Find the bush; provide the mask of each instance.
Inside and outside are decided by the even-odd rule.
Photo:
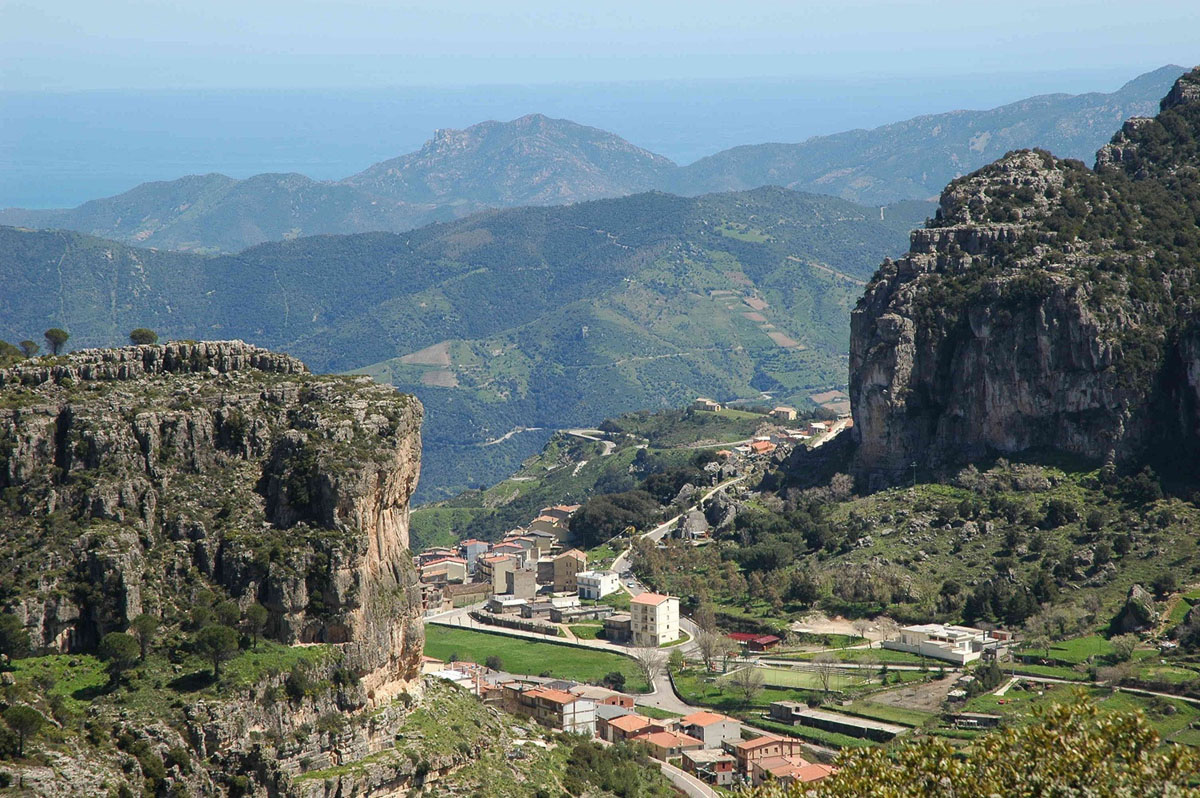
[[[291,670],[284,684],[286,694],[294,701],[298,701],[315,692],[316,683],[304,668],[296,664]]]

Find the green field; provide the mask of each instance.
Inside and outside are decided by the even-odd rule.
[[[598,683],[608,672],[619,671],[626,676],[626,690],[642,693],[649,688],[632,659],[613,653],[521,638],[500,634],[428,624],[426,628],[425,655],[448,661],[453,658],[483,663],[490,656],[499,656],[503,670],[518,674],[538,675],[544,673],[559,678],[583,682]]]
[[[650,718],[666,720],[681,717],[679,713],[655,707],[637,705],[636,710],[638,713]]]
[[[573,624],[568,627],[577,638],[591,640],[598,639],[603,629],[603,624]]]

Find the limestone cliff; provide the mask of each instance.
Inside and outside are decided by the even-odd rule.
[[[1163,102],[1157,118],[1131,120],[1099,154],[1095,170],[1039,151],[1018,151],[946,187],[936,217],[913,234],[908,255],[882,264],[853,313],[850,362],[855,468],[865,486],[885,484],[917,469],[937,471],[988,455],[1054,450],[1098,461],[1136,463],[1150,455],[1183,455],[1200,447],[1200,289],[1200,69],[1183,76]]]
[[[421,404],[367,378],[314,376],[297,360],[233,340],[81,351],[63,357],[34,359],[0,372],[0,542],[7,564],[0,578],[0,599],[25,622],[36,650],[90,651],[105,632],[122,631],[139,612],[153,613],[169,628],[184,622],[199,597],[226,594],[244,608],[257,600],[270,610],[266,635],[285,643],[335,643],[371,698],[391,697],[417,675],[422,642],[418,588],[408,552],[408,502],[419,476]]]

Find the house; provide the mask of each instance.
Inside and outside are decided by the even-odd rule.
[[[624,643],[632,640],[632,619],[630,614],[624,613],[616,613],[604,619],[604,634],[607,641],[613,643]]]
[[[536,575],[534,571],[526,568],[516,570],[506,571],[504,575],[505,583],[505,593],[519,598],[531,599],[536,595],[538,587],[536,581]]]
[[[487,608],[489,612],[502,615],[513,615],[520,614],[522,610],[528,603],[526,599],[500,595],[494,595],[487,601]]]
[[[701,711],[683,717],[679,719],[680,730],[689,735],[701,740],[706,748],[721,748],[726,741],[735,741],[741,739],[741,723],[733,718],[717,713]]]
[[[648,592],[631,598],[632,641],[635,646],[656,648],[679,639],[679,598]]]
[[[777,406],[771,411],[770,415],[775,418],[784,421],[794,421],[797,417],[797,412],[795,408],[787,406]]]
[[[907,731],[906,727],[874,720],[809,707],[802,703],[791,701],[778,701],[770,704],[770,717],[774,720],[795,725],[801,725],[880,742],[886,742]]]
[[[484,541],[476,539],[468,539],[459,543],[459,551],[462,557],[466,560],[469,573],[474,573],[478,558],[489,551],[490,544]]]
[[[547,517],[555,519],[561,522],[567,521],[574,513],[580,509],[581,505],[559,505],[551,507],[542,508],[538,517]]]
[[[446,601],[453,607],[466,606],[486,599],[490,592],[490,585],[479,583],[468,583],[464,584],[449,584],[444,587]]]
[[[509,541],[496,544],[492,550],[492,555],[505,555],[513,557],[517,563],[517,567],[521,567],[525,562],[527,555],[527,550],[517,543]]]
[[[737,643],[748,651],[755,652],[762,652],[767,651],[775,647],[782,641],[778,636],[772,635],[748,633],[729,633],[727,637]]]
[[[504,686],[503,703],[508,711],[532,718],[545,726],[569,732],[594,736],[596,731],[596,714],[594,701],[560,690],[512,683]]]
[[[488,584],[493,594],[503,594],[507,587],[505,574],[510,571],[517,570],[517,560],[513,556],[502,554],[489,554],[480,557],[477,562],[476,581]]]
[[[751,767],[750,778],[753,786],[758,786],[767,781],[772,781],[785,788],[793,783],[807,783],[820,780],[834,772],[833,768],[827,765],[812,763],[801,756],[784,756],[768,757],[754,762]]]
[[[534,532],[541,532],[551,534],[558,540],[565,536],[568,530],[566,522],[551,516],[544,516],[539,516],[529,523],[526,530],[526,534],[530,534]]]
[[[553,559],[553,591],[559,593],[563,592],[578,593],[577,574],[582,571],[586,570],[587,564],[586,554],[577,549],[571,549],[559,555]]]
[[[528,530],[521,536],[531,538],[539,557],[547,555],[558,541],[558,537],[556,534],[542,530]]]
[[[722,405],[714,400],[704,397],[698,397],[690,404],[690,409],[694,410],[712,412],[717,412],[722,409]]]
[[[733,785],[736,760],[733,756],[721,750],[702,749],[682,752],[681,765],[683,770],[710,784],[726,787]]]
[[[900,631],[898,640],[883,640],[883,648],[909,652],[962,665],[981,658],[985,651],[994,651],[1007,642],[993,637],[986,631],[969,627],[931,623],[904,627]]]
[[[615,572],[589,570],[577,572],[576,577],[577,590],[579,597],[585,599],[598,600],[619,590],[620,586],[619,578]]]
[[[419,586],[421,593],[421,605],[423,613],[432,614],[451,609],[452,605],[446,595],[446,588],[453,586],[445,583],[421,582]]]
[[[662,761],[670,761],[678,759],[686,751],[696,751],[705,747],[702,741],[681,732],[661,730],[643,732],[633,737],[631,741],[643,743],[649,746],[651,756]]]
[[[573,694],[594,701],[599,709],[600,706],[616,706],[632,710],[634,703],[631,697],[606,688],[592,685],[579,684],[567,689]]]
[[[655,728],[651,719],[636,713],[622,715],[599,722],[598,733],[600,737],[612,743],[616,743],[629,740],[639,734]]]
[[[753,763],[769,757],[786,756],[801,756],[803,752],[803,742],[795,738],[786,738],[775,735],[765,735],[748,740],[736,741],[727,741],[723,747],[736,758],[738,772],[750,777]]]
[[[756,455],[768,455],[775,451],[777,445],[767,440],[754,440],[749,446],[749,453]]]
[[[814,421],[809,424],[809,431],[815,435],[823,434],[828,431],[829,427],[828,422],[822,421]]]
[[[448,556],[430,560],[422,564],[420,571],[421,581],[447,583],[451,582],[460,583],[466,581],[468,564],[464,558],[453,556]]]

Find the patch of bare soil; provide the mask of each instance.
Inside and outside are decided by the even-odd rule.
[[[948,694],[953,688],[956,679],[949,677],[942,679],[935,679],[925,683],[906,685],[889,691],[873,694],[865,698],[866,701],[891,706],[930,712],[939,712]]]

